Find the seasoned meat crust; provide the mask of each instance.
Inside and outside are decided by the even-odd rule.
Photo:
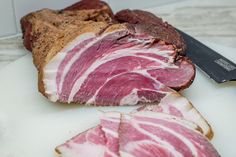
[[[84,10],[92,10],[90,9],[102,10],[108,14],[112,17],[113,17],[113,13],[110,7],[106,2],[98,0],[82,0],[70,6],[63,9],[63,11],[69,11]]]
[[[112,19],[104,10],[88,10],[66,11],[58,11],[47,9],[42,9],[44,10],[37,11],[29,14],[25,16],[20,20],[23,34],[24,44],[26,48],[30,51],[32,51],[32,47],[34,42],[40,35],[41,34],[46,34],[47,29],[38,31],[44,26],[44,25],[54,30],[53,32],[57,34],[62,33],[66,33],[62,31],[68,31],[66,30],[70,29],[70,31],[74,31],[75,29],[79,30],[78,27],[86,25],[90,23],[98,22],[98,26],[100,22],[105,23],[109,23],[113,20]],[[41,27],[40,23],[43,24]],[[34,27],[34,30],[33,29],[32,27]],[[90,26],[93,27],[93,25]],[[89,21],[87,22],[84,21]]]
[[[164,21],[160,18],[149,12],[140,10],[132,10],[126,9],[119,12],[115,15],[115,19],[120,22],[127,22],[133,24],[137,24],[138,26],[136,27],[151,35],[168,43],[171,44],[175,45],[179,52],[183,55],[186,49],[186,45],[182,37],[175,29],[175,28],[166,22],[162,22]]]

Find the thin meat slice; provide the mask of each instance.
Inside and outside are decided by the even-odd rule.
[[[101,117],[100,122],[100,124],[103,132],[104,132],[106,140],[106,145],[107,149],[104,155],[104,157],[119,157],[119,129],[121,117],[121,113],[117,112],[107,112]]]
[[[214,135],[214,134],[211,127],[208,123],[199,112],[186,98],[182,96],[178,93],[174,93],[172,94],[171,94],[162,99],[162,101],[158,104],[160,105],[145,105],[137,109],[137,111],[145,111],[160,112],[183,118],[196,124],[201,128],[202,132],[202,134],[208,138],[208,139],[212,139]]]
[[[56,152],[62,157],[104,157],[104,154],[106,150],[106,140],[104,132],[101,130],[101,126],[97,126],[95,127],[90,129],[82,133],[71,139],[65,143],[57,147],[56,148]]]
[[[100,124],[93,128],[89,129],[86,131],[74,137],[63,144],[59,146],[56,147],[56,152],[62,157],[119,157],[119,138],[118,131],[120,123],[121,113],[117,112],[107,112],[102,116],[100,120]]]
[[[151,112],[138,112],[131,115],[123,115],[121,121],[119,133],[120,141],[119,139],[120,156],[123,157],[162,157],[201,157],[205,156],[210,157],[220,157],[220,156],[211,143],[200,133],[196,130],[198,126],[193,123],[184,120],[177,117],[166,114]]]
[[[57,153],[59,153],[61,157],[84,157],[85,155],[89,157],[95,156],[102,157],[179,157],[219,157],[218,153],[203,134],[201,128],[196,124],[179,117],[163,113],[148,111],[140,111],[129,114],[125,114],[117,112],[108,112],[103,115],[100,120],[100,125],[94,128],[90,129],[83,133],[82,133],[56,148]]]

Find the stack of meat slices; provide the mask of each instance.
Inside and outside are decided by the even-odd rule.
[[[25,15],[21,20],[25,48],[32,52],[34,63],[39,73],[39,91],[52,102],[75,103],[100,106],[144,105],[130,114],[114,113],[106,113],[101,119],[101,124],[82,133],[56,148],[57,152],[63,157],[161,157],[218,157],[219,155],[209,141],[213,136],[213,131],[208,123],[186,98],[175,91],[182,90],[190,86],[195,76],[195,67],[185,55],[186,46],[182,37],[173,27],[151,13],[139,10],[123,10],[114,15],[107,3],[97,0],[83,0],[71,6],[59,11],[45,9]]]
[[[105,113],[101,120],[100,125],[90,129],[82,133],[56,148],[56,152],[62,157],[135,157],[218,157],[220,156],[209,141],[203,136],[201,128],[194,123],[172,115],[159,112],[141,111],[131,114],[123,114],[115,112]]]

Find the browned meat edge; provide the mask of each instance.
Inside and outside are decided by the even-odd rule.
[[[153,36],[166,42],[167,43],[175,45],[181,55],[184,55],[184,53],[186,49],[186,45],[183,38],[182,37],[176,30],[175,28],[166,22],[162,22],[164,21],[160,18],[149,12],[140,10],[132,10],[126,9],[119,12],[115,15],[115,19],[120,22],[127,22],[133,24],[138,24],[138,27],[147,33]]]
[[[106,2],[98,0],[82,0],[70,6],[63,9],[63,11],[69,11],[84,10],[97,9],[101,9],[105,11],[107,13],[112,17],[114,16],[114,15],[110,7]]]

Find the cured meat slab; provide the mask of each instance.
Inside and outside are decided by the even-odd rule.
[[[118,16],[114,17],[109,7],[106,3],[98,1],[91,2],[87,0],[84,0],[60,11],[45,9],[31,13],[22,18],[21,22],[22,26],[25,47],[32,52],[35,66],[37,67],[39,74],[39,91],[49,99],[54,102],[73,103],[101,106],[112,106],[133,105],[149,103],[159,103],[167,94],[175,92],[172,90],[179,90],[187,88],[192,83],[195,76],[195,67],[183,54],[185,47],[182,37],[169,25],[160,21],[157,29],[163,31],[152,32],[149,24],[137,24],[129,23],[119,24]]]

